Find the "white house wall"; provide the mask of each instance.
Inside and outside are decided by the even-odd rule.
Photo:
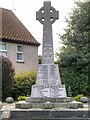
[[[16,48],[18,44],[12,43],[7,43],[8,48],[7,52],[8,50],[7,55],[11,61],[13,65],[15,68],[15,72],[18,73],[22,71],[29,71],[33,70],[37,71],[38,61],[38,47],[36,46],[34,46],[19,44],[24,46],[23,47],[24,52],[23,50],[24,54],[24,62],[17,62],[17,49]]]

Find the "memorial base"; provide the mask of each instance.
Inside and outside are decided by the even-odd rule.
[[[44,109],[45,108],[45,104],[48,103],[52,104],[52,108],[62,108],[60,107],[64,108],[67,108],[68,107],[68,103],[72,101],[73,99],[69,97],[65,98],[31,98],[27,97],[25,101],[31,104],[32,108],[39,108]]]
[[[38,69],[38,73],[36,81],[36,84],[32,85],[31,96],[31,98],[60,98],[67,97],[65,85],[60,83],[62,82],[61,81],[59,73],[58,65],[52,64],[43,64],[39,65]]]

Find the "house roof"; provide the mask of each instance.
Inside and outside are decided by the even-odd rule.
[[[2,16],[2,28],[1,26],[2,30],[2,35],[1,33],[0,38],[3,40],[1,41],[13,42],[17,43],[16,42],[20,43],[34,45],[34,46],[38,46],[41,44],[37,42],[37,41],[31,34],[27,29],[15,15],[11,10],[3,9],[5,8],[0,8],[0,12]]]

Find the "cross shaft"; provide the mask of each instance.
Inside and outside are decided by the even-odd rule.
[[[53,46],[52,31],[52,25],[56,20],[57,18],[58,20],[58,14],[59,12],[54,9],[51,5],[51,2],[44,2],[44,6],[36,13],[36,19],[39,20],[40,23],[43,24],[43,45],[42,49],[43,47],[42,52],[42,64],[54,64],[54,59]]]

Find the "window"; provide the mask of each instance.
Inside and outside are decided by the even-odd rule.
[[[21,45],[17,45],[17,61],[22,62],[24,62],[24,57],[23,50],[23,46]]]
[[[7,44],[2,42],[0,42],[0,55],[4,56],[5,58],[7,55]]]

